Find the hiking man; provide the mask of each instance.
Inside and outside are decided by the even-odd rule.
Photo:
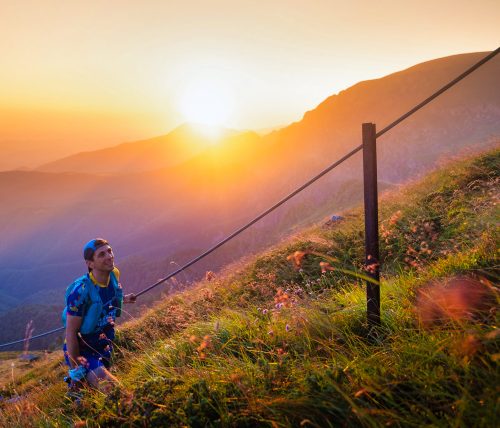
[[[120,316],[122,303],[134,303],[137,297],[132,293],[124,296],[119,279],[120,274],[114,263],[114,255],[111,247],[107,241],[101,238],[97,238],[90,241],[84,246],[83,255],[88,268],[88,273],[77,279],[66,290],[66,306],[63,312],[63,320],[66,328],[65,343],[63,348],[66,362],[70,368],[69,372],[70,386],[77,388],[81,381],[85,380],[92,386],[97,388],[102,380],[108,383],[116,383],[117,379],[109,372],[112,344],[115,337],[114,323],[116,317]]]

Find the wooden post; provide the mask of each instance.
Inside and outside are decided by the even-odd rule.
[[[363,123],[362,127],[363,149],[364,193],[365,221],[365,263],[368,275],[372,278],[377,281],[377,284],[367,281],[367,319],[370,328],[376,326],[380,325],[380,289],[379,284],[380,278],[378,220],[378,201],[377,178],[376,137],[376,129],[375,124],[369,123]]]

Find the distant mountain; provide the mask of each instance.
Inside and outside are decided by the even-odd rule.
[[[301,121],[262,137],[252,133],[229,133],[219,144],[201,146],[203,138],[191,134],[192,130],[181,128],[160,139],[121,145],[107,150],[76,155],[51,166],[57,171],[75,168],[70,172],[0,172],[0,295],[17,305],[29,302],[52,303],[58,289],[62,297],[66,284],[84,271],[80,246],[89,239],[101,235],[112,241],[128,289],[139,290],[212,245],[347,152],[361,143],[361,123],[375,122],[379,130],[431,94],[486,54],[476,53],[454,56],[427,62],[383,78],[360,83],[327,99],[315,109],[306,113]],[[496,58],[378,140],[380,182],[385,188],[420,175],[463,150],[475,150],[500,141],[500,58]],[[362,174],[359,154],[272,214],[259,222],[234,241],[218,250],[199,266],[193,266],[186,274],[189,279],[256,251],[290,233],[298,226],[320,220],[331,213],[339,213],[362,199]]]
[[[216,141],[226,141],[238,134],[235,130],[221,129],[194,124],[184,124],[166,135],[141,141],[124,143],[116,146],[93,151],[78,153],[40,166],[35,170],[45,172],[73,172],[107,174],[126,173],[159,169],[179,164],[204,150]]]

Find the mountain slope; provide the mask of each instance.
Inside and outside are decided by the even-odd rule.
[[[221,144],[213,146],[169,168],[108,176],[80,173],[0,172],[0,290],[21,305],[26,296],[33,294],[33,284],[37,284],[38,296],[52,296],[51,291],[64,290],[69,280],[81,274],[81,244],[96,235],[105,236],[115,245],[119,265],[127,278],[134,278],[127,284],[130,290],[138,290],[172,270],[172,263],[181,264],[206,249],[265,209],[360,143],[361,122],[375,121],[379,129],[440,87],[482,57],[484,53],[473,53],[430,61],[380,79],[360,83],[326,100],[297,123],[257,140],[253,133],[233,135]],[[441,160],[466,150],[479,150],[500,134],[500,60],[496,58],[379,140],[379,179],[387,186],[396,184],[436,167]],[[221,248],[206,261],[213,269],[281,239],[300,224],[317,221],[327,215],[338,213],[361,200],[361,155],[351,159],[244,234],[229,247]],[[142,155],[161,163],[166,159],[140,145]],[[189,279],[198,278],[206,270],[205,266],[189,271]],[[126,169],[126,164],[115,163]]]
[[[294,152],[307,142],[308,152],[307,165],[326,163],[324,158],[335,159],[361,143],[361,123],[373,122],[380,130],[432,94],[486,55],[486,53],[470,53],[432,60],[379,79],[361,82],[327,99],[312,111],[306,113],[302,120],[268,136],[265,142],[276,145],[283,155],[282,165],[298,165],[302,160],[294,160]],[[497,56],[484,66],[382,137],[379,141],[379,177],[390,182],[399,182],[417,173],[422,173],[440,157],[452,155],[473,142],[484,143],[500,134],[500,88],[498,77],[500,73],[500,58]]]
[[[493,280],[498,277],[496,250],[498,246],[498,211],[500,150],[448,165],[420,182],[384,196],[381,200],[382,326],[376,335],[367,335],[362,264],[363,260],[362,209],[351,210],[342,223],[310,229],[266,251],[244,266],[229,266],[226,274],[164,301],[143,317],[122,328],[117,341],[117,374],[122,382],[122,393],[115,391],[108,397],[92,391],[85,392],[82,405],[76,409],[64,399],[64,386],[56,379],[63,374],[49,362],[51,371],[38,367],[1,392],[6,396],[23,396],[14,403],[3,403],[0,421],[3,425],[60,425],[78,421],[108,426],[213,426],[379,426],[383,425],[412,426],[494,426],[497,414],[498,358],[500,350],[497,310],[499,291]]]

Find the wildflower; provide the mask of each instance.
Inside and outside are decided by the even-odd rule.
[[[285,329],[286,332],[289,332],[291,328],[289,324],[286,324]]]
[[[367,393],[367,390],[365,388],[363,388],[359,390],[354,394],[355,399],[356,398],[357,398]]]
[[[268,331],[268,335],[271,336],[275,335],[274,334],[273,330],[269,330],[271,331]]]
[[[417,311],[424,326],[430,326],[448,320],[452,320],[458,322],[472,318],[474,314],[484,312],[489,308],[490,290],[478,281],[472,278],[460,277],[450,278],[446,283],[440,283],[432,284],[428,287],[420,289],[417,304]],[[476,345],[477,340],[472,336],[467,338],[460,346],[464,354],[472,354]]]
[[[319,264],[321,268],[321,273],[326,273],[328,271],[334,271],[335,269],[335,268],[331,266],[328,262],[320,262]]]
[[[241,381],[241,375],[237,373],[232,373],[230,376],[230,380],[234,383],[240,383]]]
[[[196,349],[201,359],[203,359],[207,356],[206,355],[204,351],[211,347],[211,339],[209,335],[205,335],[203,339],[199,346]]]
[[[394,225],[401,219],[402,215],[402,211],[400,210],[399,210],[391,216],[389,220],[389,223],[392,225]]]
[[[197,337],[195,335],[191,335],[189,339],[190,344],[191,343],[195,343],[197,341]]]
[[[263,315],[266,315],[268,313],[268,309],[263,309],[262,312]]]
[[[481,345],[480,341],[474,336],[472,335],[468,335],[458,346],[458,350],[460,354],[467,356],[471,356],[475,354],[477,352]]]
[[[496,339],[500,334],[500,329],[494,329],[485,335],[485,338],[489,340]]]
[[[307,253],[308,252],[301,251],[297,251],[290,255],[286,259],[293,262],[295,267],[297,269],[301,267],[302,260],[305,256]]]
[[[275,306],[277,309],[281,309],[283,306],[290,307],[292,303],[290,301],[290,296],[288,293],[284,292],[282,288],[278,288],[277,292],[274,298]]]
[[[417,254],[417,252],[413,247],[409,246],[408,247],[406,253],[406,254],[410,255],[411,254]]]
[[[376,274],[377,270],[379,266],[379,263],[373,262],[365,266],[365,270],[371,274]]]
[[[434,232],[433,231],[433,227],[432,223],[427,222],[425,223],[424,224],[424,230],[428,233]]]

